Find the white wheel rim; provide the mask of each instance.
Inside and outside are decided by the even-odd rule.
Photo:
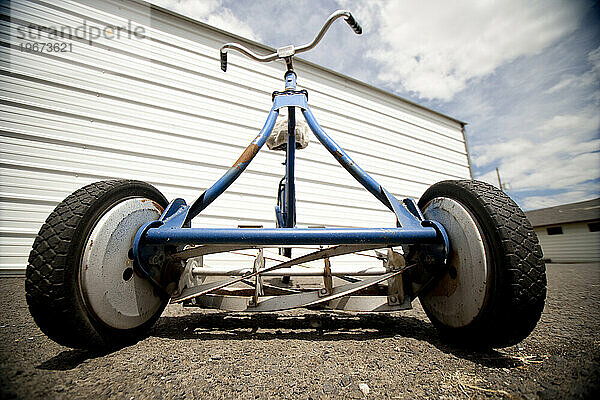
[[[434,198],[424,208],[423,213],[426,218],[440,223],[445,229],[448,235],[452,252],[449,262],[450,269],[432,289],[421,296],[421,302],[433,317],[445,326],[457,328],[467,326],[480,314],[485,305],[488,291],[488,283],[490,278],[489,263],[486,257],[486,250],[482,233],[476,222],[468,210],[458,202],[449,198]],[[457,273],[450,271],[453,267]]]
[[[133,272],[133,262],[128,257],[128,252],[132,247],[135,234],[144,223],[158,219],[162,212],[162,207],[153,201],[139,197],[126,199],[115,205],[103,215],[94,227],[86,242],[81,262],[81,289],[87,305],[102,322],[111,327],[119,329],[130,329],[140,326],[151,318],[158,311],[163,301],[157,296],[151,283]]]

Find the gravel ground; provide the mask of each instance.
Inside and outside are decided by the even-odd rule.
[[[261,399],[318,399],[341,398],[404,399],[423,398],[446,399],[481,398],[549,399],[560,398],[600,398],[600,348],[599,344],[600,264],[587,265],[548,265],[549,292],[545,311],[534,333],[519,345],[496,351],[481,353],[463,350],[442,343],[417,302],[413,310],[385,315],[356,315],[309,312],[305,310],[256,316],[212,313],[170,305],[147,339],[133,346],[108,354],[97,354],[65,348],[50,341],[37,328],[29,314],[24,297],[24,281],[20,278],[0,279],[1,302],[0,321],[0,398],[103,399],[209,399],[230,398]]]

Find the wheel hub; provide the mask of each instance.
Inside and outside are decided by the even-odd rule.
[[[449,198],[435,198],[424,206],[423,213],[427,219],[437,221],[444,227],[449,238],[451,249],[451,254],[448,264],[448,271],[432,289],[421,296],[421,301],[424,307],[438,320],[447,326],[456,327],[466,326],[476,318],[484,307],[487,297],[487,285],[490,267],[487,259],[483,236],[476,222],[468,210],[458,202]]]
[[[81,262],[81,289],[86,304],[100,320],[111,327],[119,329],[130,329],[139,326],[151,318],[159,309],[163,301],[156,293],[154,288],[150,282],[133,272],[133,262],[129,257],[129,251],[132,247],[134,237],[138,229],[145,223],[160,218],[162,207],[149,199],[141,198],[129,198],[115,205],[103,215],[94,227],[85,244]]]

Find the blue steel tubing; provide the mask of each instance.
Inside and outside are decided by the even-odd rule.
[[[316,120],[310,109],[307,108],[302,110],[305,118],[309,126],[317,138],[323,145],[350,174],[364,187],[387,207],[394,211],[393,208],[382,189],[381,185],[377,182],[350,158],[341,147],[330,138],[320,126]]]
[[[435,243],[439,241],[437,231],[431,227],[413,228],[356,228],[334,229],[300,229],[294,228],[252,229],[182,228],[167,229],[163,228],[150,229],[146,232],[144,240],[145,244],[166,244],[173,245],[196,244],[267,245],[271,246],[290,245],[327,245],[350,244],[365,245],[380,244],[384,247],[404,244],[421,243]]]
[[[296,221],[296,215],[295,204],[296,200],[295,195],[295,153],[296,147],[295,124],[295,107],[288,107],[288,138],[286,152],[286,175],[285,194],[284,213],[285,227],[290,228],[294,228]]]
[[[191,220],[209,205],[229,187],[241,174],[247,167],[255,156],[265,143],[272,131],[279,113],[279,111],[273,108],[270,112],[264,126],[260,132],[229,170],[217,181],[201,195],[194,202],[190,207],[185,222],[187,222]]]
[[[288,70],[285,74],[285,89],[288,90],[295,90],[296,88],[296,74],[292,71]]]

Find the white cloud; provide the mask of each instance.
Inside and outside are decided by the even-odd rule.
[[[523,169],[518,166],[511,167],[503,162],[504,169],[507,173],[507,178],[514,189],[529,189],[533,188],[544,189],[556,189],[570,187],[583,184],[600,176],[600,155],[591,153],[584,153],[571,158],[563,159],[558,159],[554,158],[543,160],[538,159],[536,163],[531,163],[531,168]]]
[[[568,189],[573,193],[580,192],[576,188],[583,188],[587,183],[600,177],[600,139],[598,135],[600,120],[596,107],[591,106],[577,114],[561,115],[552,117],[535,130],[527,133],[525,137],[509,138],[502,142],[481,144],[472,148],[472,160],[475,165],[482,167],[487,171],[476,178],[493,182],[495,174],[495,166],[499,167],[503,182],[509,182],[512,190],[531,190]]]
[[[600,105],[600,46],[588,54],[588,61],[591,65],[591,69],[580,75],[568,74],[564,75],[558,83],[546,91],[546,93],[559,95],[569,90],[586,89],[591,89],[591,93],[590,100],[595,103]]]
[[[522,205],[527,208],[537,208],[580,200],[600,195],[597,181],[600,176],[600,114],[598,110],[598,96],[600,77],[600,48],[596,48],[587,54],[588,68],[578,75],[560,76],[555,79],[559,82],[546,92],[552,98],[566,96],[568,103],[559,103],[571,109],[558,114],[553,107],[545,117],[539,115],[535,120],[535,128],[531,121],[527,125],[528,112],[517,118],[523,121],[523,126],[514,125],[517,129],[502,136],[502,140],[484,141],[472,147],[472,161],[482,172],[481,179],[493,180],[495,173],[495,167],[499,167],[503,181],[511,184],[513,190],[528,192],[561,191],[558,195],[554,193],[546,198],[540,195],[526,196],[522,198]]]
[[[580,190],[574,190],[561,193],[548,196],[531,196],[526,198],[521,205],[524,210],[532,210],[549,207],[576,202],[588,200],[598,197],[598,193],[591,193]]]
[[[543,136],[553,135],[558,133],[563,134],[588,135],[596,133],[598,128],[600,125],[600,116],[599,110],[590,108],[579,114],[561,115],[557,115],[545,122],[540,126],[539,131],[545,135]]]
[[[401,86],[407,91],[416,93],[419,97],[449,101],[457,93],[465,88],[469,80],[490,75],[499,67],[519,57],[536,54],[576,28],[582,11],[579,2],[567,1],[536,1],[506,0],[501,2],[491,1],[470,1],[464,0],[448,2],[406,1],[377,1],[361,2],[345,0],[341,4],[355,10],[358,18],[365,21],[366,30],[371,48],[367,55],[381,65],[378,78],[390,86]]]
[[[155,4],[194,19],[201,21],[218,28],[255,41],[260,41],[260,36],[246,23],[237,18],[229,8],[223,6],[222,0],[150,0]]]
[[[499,143],[492,143],[474,147],[472,161],[479,166],[489,166],[489,171],[499,165],[503,180],[510,183],[513,189],[542,189],[566,187],[583,183],[600,177],[600,139],[596,138],[585,141],[579,141],[577,135],[567,135],[563,134],[546,140],[533,138],[529,139],[518,138]]]
[[[485,166],[496,162],[499,160],[514,156],[516,153],[520,153],[524,150],[528,151],[533,145],[532,141],[522,138],[515,138],[517,139],[508,140],[503,142],[487,143],[471,147],[471,161],[477,166]]]
[[[513,67],[503,69],[504,76],[494,81],[500,95],[492,97],[495,108],[491,110],[491,119],[476,111],[469,114],[476,119],[470,147],[476,177],[496,185],[495,168],[499,167],[502,180],[511,184],[510,194],[514,195],[524,208],[536,208],[600,196],[598,181],[600,177],[600,119],[598,95],[600,88],[600,50],[595,42],[592,46],[574,52],[568,41],[553,48],[548,54],[521,61]],[[470,108],[479,109],[461,98],[458,104]],[[579,62],[560,63],[570,57],[578,57]],[[580,73],[568,75],[569,81],[563,71],[575,71]]]
[[[236,18],[229,9],[224,9],[219,13],[210,15],[206,20],[208,24],[251,40],[260,41],[260,37],[250,26]]]

